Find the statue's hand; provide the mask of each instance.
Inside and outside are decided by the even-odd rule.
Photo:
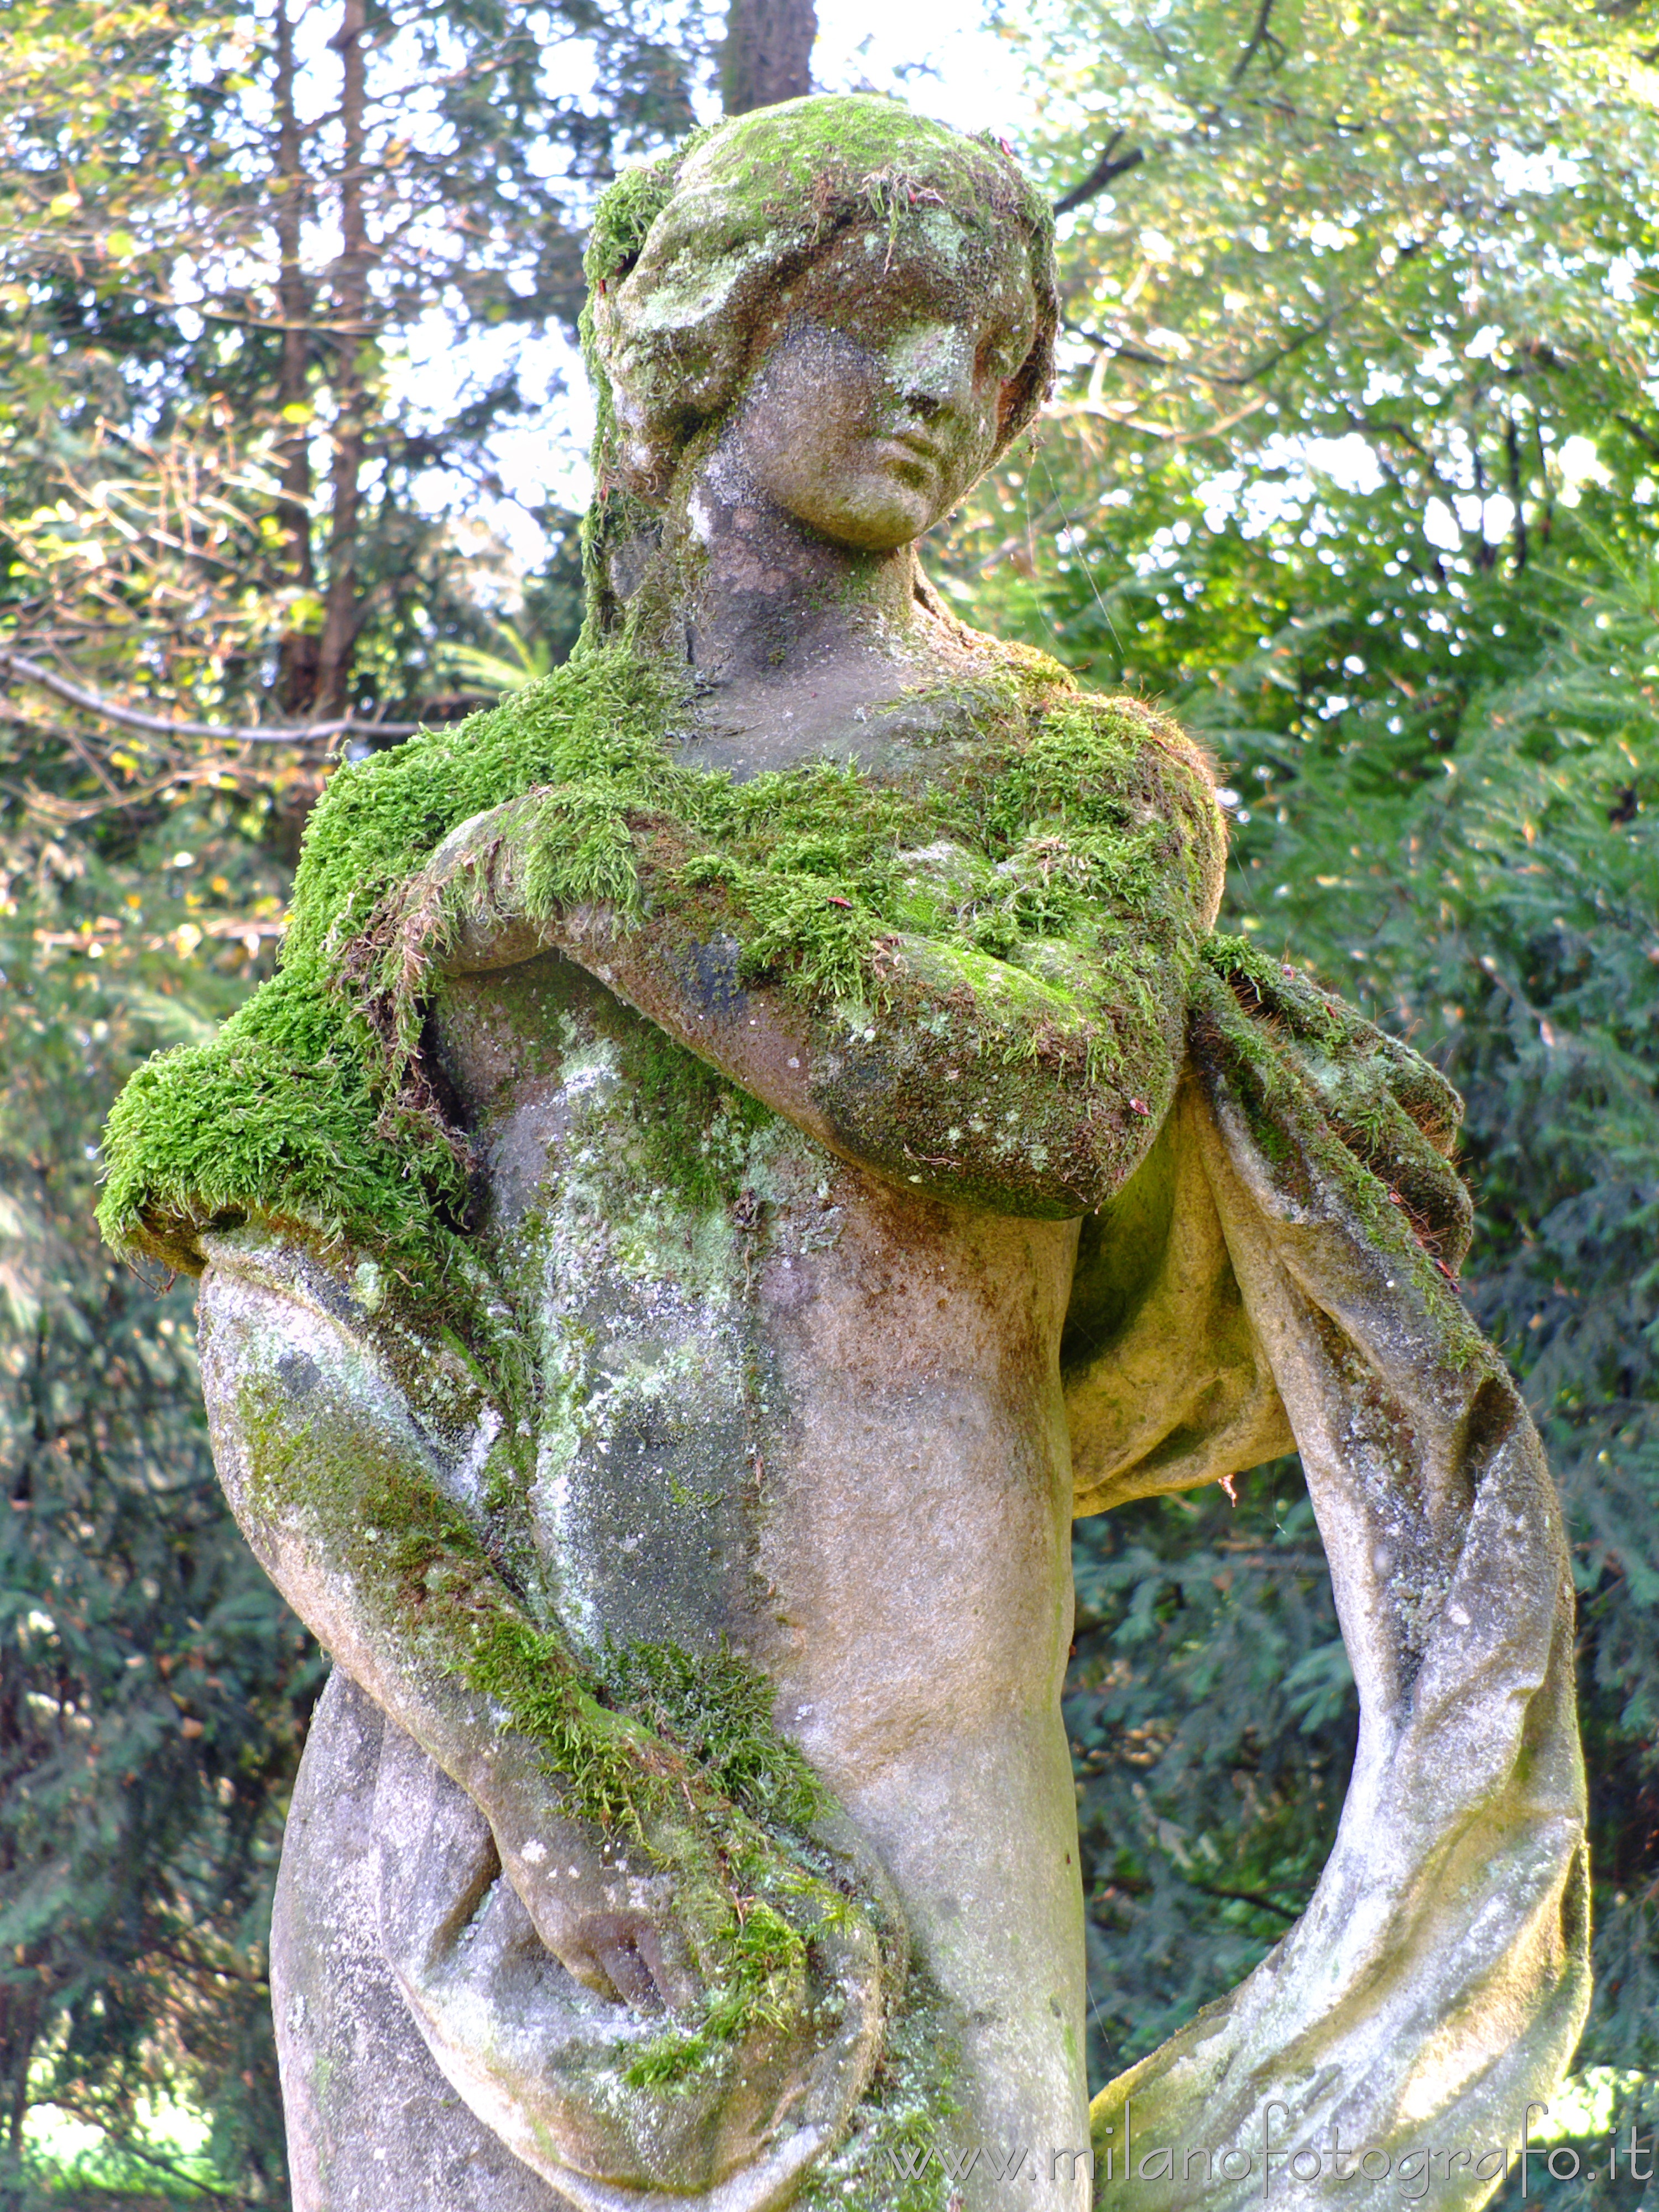
[[[659,2189],[690,2212],[769,2212],[788,2201],[802,2171],[840,2132],[867,2076],[880,2033],[883,1981],[874,1937],[858,1915],[820,1933],[799,2002],[774,2008],[742,2034],[691,2057],[696,2023],[708,2010],[683,1964],[665,1975],[647,1965],[651,1954],[684,1953],[672,1908],[672,1883],[659,1875],[636,1883],[631,1911],[605,1913],[625,1852],[552,1863],[550,1835],[521,1839],[520,1866],[529,1849],[530,1882],[514,1881],[490,1824],[401,1729],[386,1728],[375,1806],[380,1850],[380,1938],[418,2029],[443,2072],[501,2140],[584,2212],[655,2207]],[[550,1958],[526,1887],[565,1936],[586,1943],[599,1978],[576,1970],[564,1954]],[[665,2018],[661,1990],[682,1978],[690,1984]]]
[[[1287,964],[1275,965],[1224,937],[1212,941],[1206,963],[1225,983],[1242,1010],[1255,1020],[1285,1079],[1304,1088],[1318,1117],[1401,1213],[1419,1242],[1447,1273],[1455,1276],[1468,1249],[1474,1222],[1471,1200],[1453,1160],[1463,1104],[1457,1093],[1429,1062]],[[1195,1020],[1204,1023],[1202,992],[1195,1002]]]
[[[641,1846],[568,1815],[544,1765],[521,1740],[503,1739],[488,1787],[477,1799],[487,1818],[501,1871],[521,1903],[539,1941],[577,1983],[646,2018],[681,2012],[696,2004],[702,1988],[691,1944],[677,1920],[672,1879],[654,1868]]]

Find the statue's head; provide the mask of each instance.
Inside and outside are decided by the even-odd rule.
[[[912,540],[945,514],[1035,416],[1050,376],[1056,312],[1049,213],[1016,165],[992,140],[965,137],[887,99],[854,95],[809,97],[756,112],[696,134],[672,156],[622,177],[601,201],[588,258],[587,353],[601,404],[595,459],[599,492],[660,506],[685,468],[720,450],[740,462],[744,478],[826,538],[880,552]]]

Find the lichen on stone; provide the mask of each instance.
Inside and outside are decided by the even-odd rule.
[[[865,2212],[878,2205],[885,2212],[948,2212],[955,2198],[950,2169],[939,2155],[940,2142],[962,2110],[960,2093],[961,2052],[945,2002],[924,1970],[914,1964],[888,2020],[880,2061],[851,2128],[835,2149],[811,2169],[794,2201],[803,2212]]]

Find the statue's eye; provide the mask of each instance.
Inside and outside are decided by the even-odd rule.
[[[1025,347],[1013,333],[1005,331],[994,333],[981,342],[978,349],[977,364],[981,377],[1006,382],[1016,374],[1024,357]]]

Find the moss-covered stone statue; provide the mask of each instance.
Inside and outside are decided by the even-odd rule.
[[[820,98],[726,123],[609,191],[589,256],[588,351],[600,398],[588,628],[571,664],[494,711],[338,772],[310,826],[281,971],[210,1045],[161,1056],[133,1080],[112,1122],[104,1225],[117,1246],[201,1273],[204,1372],[222,1479],[255,1552],[336,1660],[294,1800],[272,1948],[277,2024],[300,2212],[761,2212],[781,2205],[1079,2209],[1090,2203],[1080,1872],[1059,1693],[1071,1628],[1070,1515],[1219,1479],[1300,1445],[1363,1704],[1360,1746],[1339,1840],[1308,1914],[1241,1988],[1095,2101],[1096,2188],[1105,2203],[1241,2205],[1261,2188],[1264,2112],[1277,2202],[1393,2203],[1352,2154],[1432,2148],[1435,2202],[1474,2206],[1571,2054],[1586,1999],[1582,1782],[1571,1698],[1571,1597],[1556,1499],[1516,1390],[1455,1296],[1469,1209],[1448,1158],[1458,1103],[1429,1066],[1301,978],[1214,933],[1224,836],[1203,758],[1143,704],[1083,696],[1054,663],[965,630],[921,577],[913,545],[1030,421],[1047,385],[1056,313],[1047,215],[1005,154],[872,98]]]

